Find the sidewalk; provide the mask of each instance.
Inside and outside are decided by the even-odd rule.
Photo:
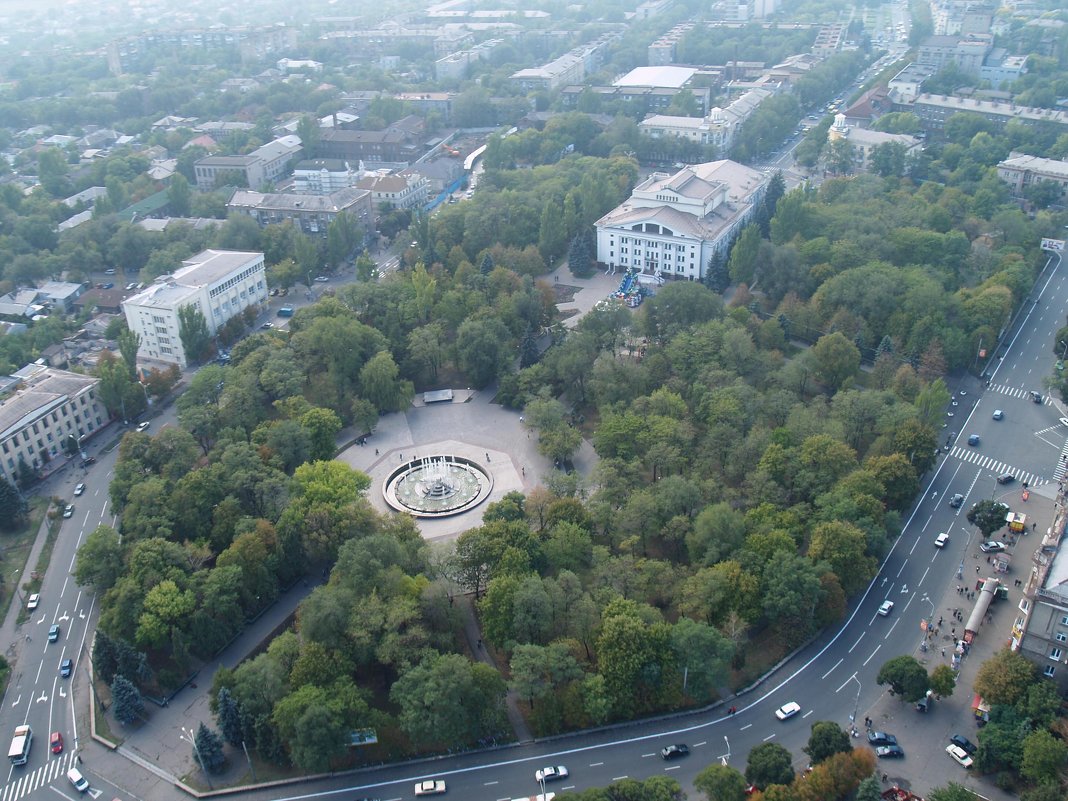
[[[965,523],[972,537],[964,558],[963,579],[954,578],[940,593],[935,587],[927,591],[935,601],[935,620],[941,617],[945,621],[925,654],[918,649],[923,634],[917,629],[916,646],[912,653],[930,673],[938,664],[950,664],[954,636],[960,638],[974,604],[957,593],[956,588],[962,584],[972,589],[977,578],[999,577],[1009,590],[1009,601],[998,601],[990,606],[991,620],[980,627],[967,656],[962,658],[955,691],[951,697],[934,701],[928,713],[918,712],[913,706],[885,692],[865,714],[873,720],[873,728],[895,734],[906,753],[905,760],[881,761],[876,771],[888,774],[889,784],[896,784],[921,796],[951,781],[966,786],[982,798],[994,801],[1011,801],[1015,796],[996,787],[994,774],[985,775],[959,767],[944,751],[951,735],[960,734],[978,745],[978,729],[971,707],[974,679],[981,664],[1006,646],[1025,588],[1015,586],[1015,579],[1027,577],[1031,568],[1033,555],[1041,543],[1041,535],[1028,533],[1009,548],[1012,558],[1010,572],[996,575],[978,548],[979,534]],[[1026,513],[1043,531],[1054,516],[1058,484],[1049,483],[1033,489],[1029,501],[1014,508]],[[965,622],[954,621],[952,612],[959,608]],[[997,533],[998,538],[1005,539],[1006,531]],[[921,613],[926,614],[927,605],[921,605]]]
[[[201,785],[204,778],[195,762],[191,746],[180,739],[183,728],[194,732],[201,722],[213,729],[217,729],[210,707],[210,690],[219,667],[235,668],[272,633],[289,619],[300,602],[311,593],[321,581],[309,579],[298,583],[287,592],[282,594],[261,616],[252,623],[216,658],[203,667],[192,683],[179,692],[165,708],[146,703],[146,721],[138,725],[123,727],[108,714],[108,724],[116,735],[127,738],[118,752],[157,774],[175,780],[189,774],[194,784]],[[224,773],[213,775],[212,779],[216,785],[228,784],[244,775],[249,770],[242,751],[225,746],[228,764]]]

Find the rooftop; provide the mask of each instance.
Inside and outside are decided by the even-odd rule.
[[[698,70],[693,67],[669,66],[644,66],[635,68],[625,75],[613,82],[614,86],[629,87],[657,87],[680,88],[686,84]]]
[[[63,400],[97,383],[97,378],[34,364],[29,364],[11,376],[22,384],[22,388],[0,401],[0,439],[5,439],[35,418],[44,410],[60,404]]]

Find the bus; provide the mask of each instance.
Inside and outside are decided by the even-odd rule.
[[[24,724],[16,727],[14,732],[14,736],[9,749],[9,759],[13,765],[25,765],[28,760],[29,755],[32,744],[33,735],[30,726]]]

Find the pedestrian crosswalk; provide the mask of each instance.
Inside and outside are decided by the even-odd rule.
[[[1018,482],[1026,482],[1030,487],[1048,483],[1048,479],[1033,473],[1019,470],[1011,465],[997,460],[972,449],[958,446],[952,449],[951,455],[957,458],[974,464],[983,469],[990,469],[995,476],[1007,475],[1013,475]]]
[[[996,392],[1006,395],[1010,397],[1031,400],[1031,389],[1024,389],[1007,385],[993,384],[987,388],[987,391]],[[1048,395],[1044,395],[1042,402],[1045,405],[1053,405],[1052,400]]]
[[[1068,441],[1066,441],[1061,453],[1054,471],[1053,478],[1054,481],[1061,482],[1065,477],[1066,473],[1068,473]]]
[[[76,754],[72,751],[55,758],[49,757],[48,761],[44,766],[28,772],[22,772],[24,768],[16,767],[12,769],[12,781],[5,785],[0,793],[0,801],[15,801],[38,789],[50,784],[57,779],[62,778],[72,765]]]

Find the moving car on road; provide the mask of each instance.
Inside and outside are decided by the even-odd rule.
[[[663,759],[668,761],[688,756],[689,752],[688,745],[680,743],[667,746],[662,749],[660,753]]]
[[[50,749],[53,754],[58,754],[62,753],[64,745],[63,738],[60,732],[53,732],[50,736]]]
[[[52,643],[57,642],[60,636],[61,631],[59,625],[54,624],[49,628],[48,635],[48,642]]]
[[[434,795],[446,792],[446,783],[442,780],[426,780],[415,784],[414,793],[417,796]]]
[[[961,494],[957,493],[952,498],[949,504],[951,508],[960,508],[962,505],[965,497]]]
[[[60,668],[60,675],[64,678],[70,677],[73,671],[73,660],[70,658],[66,658],[61,661]]]
[[[67,777],[70,782],[79,793],[85,793],[89,788],[89,783],[77,768],[71,767],[67,773]]]
[[[788,702],[775,711],[775,716],[781,721],[787,720],[800,712],[801,710],[800,706],[795,702]]]
[[[75,497],[80,496],[84,493],[86,487],[84,483],[80,483],[76,485],[73,493]]]
[[[993,413],[992,418],[997,421],[1003,420],[1004,416],[1004,412],[1000,409],[996,409]]]
[[[888,616],[891,612],[894,607],[894,602],[889,600],[885,600],[880,606],[877,613],[881,616]]]
[[[539,782],[546,782],[565,779],[569,776],[567,768],[562,766],[552,766],[537,770],[535,773],[535,780]]]
[[[946,532],[941,532],[936,538],[935,542],[935,546],[939,548],[944,548],[949,541],[949,536]]]
[[[151,425],[150,421],[145,421],[138,424],[135,431],[142,433],[148,429]]]
[[[972,447],[977,447],[980,443],[980,438],[977,434],[972,434],[968,436],[967,444]]]
[[[63,518],[67,519],[71,518],[74,512],[74,506],[71,504],[67,504],[63,512]]]

